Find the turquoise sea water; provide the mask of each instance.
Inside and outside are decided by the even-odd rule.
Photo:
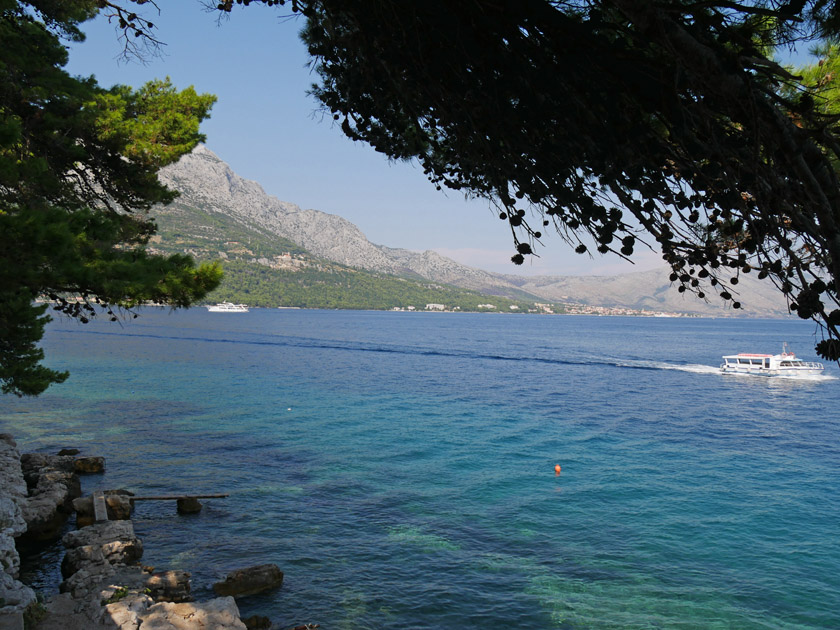
[[[243,614],[265,614],[281,628],[319,622],[323,628],[792,629],[840,627],[840,417],[840,371],[832,364],[823,379],[806,381],[720,375],[720,356],[738,351],[779,352],[784,340],[802,357],[813,360],[814,326],[800,321],[686,319],[255,310],[243,315],[149,310],[126,324],[54,322],[44,344],[53,366],[72,370],[71,379],[35,401],[0,398],[0,429],[15,434],[22,449],[52,451],[71,446],[108,457],[107,475],[86,479],[86,489],[126,487],[138,493],[231,492],[229,499],[209,500],[199,516],[177,517],[173,504],[138,503],[134,525],[145,543],[144,564],[192,571],[195,595],[210,598],[210,585],[234,567],[276,562],[287,575],[282,590],[238,601]],[[48,586],[50,572],[29,572],[30,578]]]

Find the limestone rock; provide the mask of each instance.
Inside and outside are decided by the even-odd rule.
[[[25,504],[27,491],[20,464],[20,456],[13,439],[7,434],[0,434],[0,570],[16,579],[19,568],[19,558],[14,539],[26,531],[26,522],[22,516],[21,505]]]
[[[0,573],[0,617],[14,613],[21,612],[31,603],[36,600],[36,594],[31,588],[21,583],[6,573]]]
[[[136,564],[143,552],[142,543],[138,538],[127,541],[117,540],[101,544],[86,545],[69,549],[62,560],[61,568],[62,576],[68,578],[81,569],[91,565],[125,565]]]
[[[62,574],[65,579],[60,586],[61,592],[70,592],[76,597],[82,597],[86,594],[96,590],[102,581],[112,576],[129,565],[136,565],[143,553],[142,541],[135,537],[132,522],[124,520],[98,523],[73,532],[67,533],[62,540],[68,550],[62,562]],[[127,576],[134,581],[140,580],[141,572],[139,566],[134,566]]]
[[[131,495],[125,491],[118,491],[110,490],[105,492],[105,500],[107,512],[109,520],[126,520],[130,519],[132,507],[130,497]],[[95,523],[95,517],[92,497],[80,497],[73,500],[72,506],[76,514],[76,521],[77,527],[82,528]]]
[[[103,554],[106,561],[113,565],[121,564],[128,565],[138,564],[143,552],[142,541],[135,537],[127,541],[117,540],[104,543],[99,546]]]
[[[13,577],[17,577],[19,568],[19,558],[14,539],[18,535],[25,531],[26,527],[19,505],[14,499],[8,496],[3,496],[0,490],[0,571],[4,571]]]
[[[94,457],[82,457],[74,459],[74,472],[82,474],[94,474],[103,473],[105,469],[105,458],[100,456]]]
[[[29,540],[48,540],[58,536],[70,512],[70,506],[73,499],[81,494],[79,479],[72,471],[72,457],[63,457],[38,453],[31,453],[20,456],[21,469],[28,488],[28,497],[21,504],[22,515],[28,526],[24,536]]]
[[[190,629],[237,630],[248,630],[239,617],[239,612],[234,599],[230,597],[219,597],[208,601],[200,603],[178,603],[162,602],[150,606],[146,612],[140,615],[141,623],[140,630],[186,630]]]
[[[216,594],[222,596],[242,596],[249,595],[281,587],[284,575],[276,564],[263,564],[234,571],[227,576],[224,581],[218,582],[213,585],[213,589]]]
[[[92,592],[96,591],[100,584],[115,573],[115,568],[104,562],[100,564],[90,564],[78,570],[69,577],[59,584],[59,591],[62,593],[68,593],[73,597],[77,599],[83,599],[89,596]]]
[[[290,239],[314,255],[347,265],[382,273],[416,275],[430,281],[515,298],[527,293],[540,302],[571,302],[591,305],[721,315],[723,303],[699,300],[687,302],[683,295],[671,289],[670,270],[665,264],[653,270],[609,276],[521,276],[493,273],[466,266],[432,251],[418,252],[372,244],[357,227],[343,218],[314,210],[306,210],[268,195],[257,182],[243,179],[209,149],[200,144],[192,153],[159,171],[160,180],[181,193],[180,204],[197,208],[207,213],[225,215],[250,228],[262,231],[265,236],[276,235]],[[738,286],[741,302],[755,314],[788,316],[786,301],[771,284],[746,275]],[[167,211],[165,207],[155,210],[158,217]],[[222,242],[224,235],[214,235]]]
[[[25,630],[23,615],[22,611],[17,611],[5,613],[0,608],[0,630]]]
[[[58,536],[69,514],[68,506],[74,497],[80,493],[77,479],[70,473],[52,471],[42,475],[37,487],[28,500],[22,511],[27,524],[26,538],[32,540],[48,540]]]
[[[86,565],[63,582],[60,586],[61,591],[70,595],[79,603],[77,607],[81,613],[84,608],[89,616],[96,617],[99,613],[99,607],[105,603],[110,603],[128,595],[149,595],[144,592],[145,582],[148,576],[142,572],[138,566],[113,565],[104,563]]]
[[[78,602],[72,598],[69,594],[61,594],[53,597],[45,603],[46,613],[46,617],[36,626],[37,630],[88,630],[92,625],[91,620],[81,615],[76,609]]]
[[[35,599],[34,591],[17,580],[20,562],[14,538],[26,531],[26,524],[21,508],[26,502],[27,489],[20,463],[20,455],[15,442],[9,434],[0,434],[0,628],[15,628],[22,623],[22,613]]]
[[[62,537],[62,542],[68,549],[96,543],[103,543],[118,540],[122,540],[126,541],[135,538],[134,528],[131,521],[123,520],[119,521],[108,521],[100,523],[77,530],[69,532]]]
[[[156,601],[184,602],[192,600],[191,593],[190,573],[179,570],[172,570],[153,574],[146,579],[145,586],[151,596]]]
[[[9,497],[18,502],[23,501],[27,494],[27,488],[24,479],[20,462],[21,457],[14,439],[8,434],[0,434],[0,495]]]
[[[73,457],[64,456],[41,453],[25,453],[20,456],[22,472],[27,479],[34,474],[36,478],[40,470],[56,470],[71,473],[73,472]]]
[[[121,630],[135,630],[143,624],[142,617],[147,614],[149,608],[153,603],[149,595],[136,594],[103,606],[100,612],[100,624],[106,628],[117,628]]]
[[[73,575],[84,567],[91,565],[105,565],[105,560],[104,553],[100,547],[93,545],[87,545],[68,550],[63,559],[61,565],[61,571],[62,577],[67,578]]]

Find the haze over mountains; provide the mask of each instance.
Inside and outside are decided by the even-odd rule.
[[[558,302],[710,315],[787,316],[785,300],[770,283],[758,281],[754,276],[742,275],[738,288],[744,312],[726,310],[715,296],[708,302],[678,292],[668,279],[670,271],[663,265],[662,269],[611,276],[553,276],[531,277],[492,273],[466,266],[431,251],[418,252],[370,243],[358,227],[341,217],[316,210],[304,210],[296,205],[268,195],[258,183],[239,177],[225,162],[204,146],[199,146],[193,153],[161,171],[161,181],[182,193],[174,206],[155,210],[160,223],[173,214],[189,212],[193,231],[205,235],[210,250],[215,242],[221,243],[238,240],[231,232],[231,222],[249,234],[261,234],[264,239],[274,239],[291,251],[295,246],[313,256],[353,268],[452,286],[515,299],[529,299],[540,302]],[[223,250],[216,257],[227,257]]]

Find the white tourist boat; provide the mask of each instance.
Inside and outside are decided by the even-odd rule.
[[[249,312],[248,306],[244,304],[236,304],[229,302],[223,302],[215,305],[207,306],[209,312],[241,313],[245,313]]]
[[[783,344],[783,353],[774,355],[766,354],[743,353],[723,356],[724,363],[719,367],[723,373],[743,374],[773,376],[810,376],[821,375],[825,369],[822,363],[804,361],[796,357],[793,352],[788,351],[787,344]]]

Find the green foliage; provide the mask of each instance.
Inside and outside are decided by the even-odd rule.
[[[4,333],[0,341],[0,381],[3,393],[13,393],[32,395],[40,393],[51,383],[63,382],[69,373],[51,370],[41,365],[45,353],[36,345],[43,335],[44,327],[49,320],[44,314],[48,304],[32,305],[33,295],[24,289],[18,293],[4,292],[0,295],[2,302],[0,309],[0,329]]]
[[[156,250],[168,253],[189,253],[198,259],[211,260],[224,256],[236,258],[245,255],[250,258],[271,257],[286,253],[294,255],[307,253],[305,249],[293,242],[280,236],[269,234],[257,226],[248,226],[224,214],[211,212],[201,208],[194,208],[178,200],[165,207],[160,207],[155,210],[157,230],[157,235],[153,240],[153,245]]]
[[[204,139],[199,133],[199,122],[208,116],[210,108],[216,99],[210,95],[198,95],[191,86],[179,93],[168,79],[149,82],[136,92],[125,86],[115,86],[108,91],[97,94],[93,106],[97,109],[96,127],[99,137],[103,140],[120,142],[123,146],[122,154],[131,160],[159,167],[173,162],[196,146],[197,139]]]
[[[136,91],[120,85],[105,91],[91,78],[72,77],[63,68],[68,54],[59,37],[82,39],[79,24],[95,15],[102,3],[89,0],[37,1],[0,0],[0,179],[0,384],[4,393],[33,396],[68,375],[42,366],[43,353],[37,346],[48,318],[45,305],[33,303],[40,296],[49,296],[57,309],[84,322],[95,313],[92,303],[102,304],[113,318],[112,306],[129,307],[148,301],[185,307],[219,284],[222,269],[213,263],[196,266],[188,256],[154,256],[144,249],[156,226],[145,214],[155,204],[170,202],[177,195],[157,181],[157,171],[193,148],[203,138],[198,129],[216,98],[197,94],[193,88],[177,91],[168,80],[152,82]]]
[[[385,309],[412,306],[422,309],[428,303],[440,303],[463,310],[480,310],[478,304],[492,303],[505,311],[514,303],[524,312],[536,298],[524,292],[512,299],[485,295],[452,287],[432,284],[420,278],[403,278],[351,268],[314,257],[297,244],[268,232],[258,225],[248,225],[225,214],[189,205],[181,199],[167,206],[154,209],[158,231],[151,244],[155,251],[171,255],[188,253],[197,259],[209,261],[222,258],[225,277],[218,290],[207,297],[208,302],[228,301],[266,307],[287,306],[311,308],[362,309]]]
[[[294,0],[288,4],[307,18],[304,36],[320,80],[312,91],[348,137],[363,141],[393,159],[417,159],[433,184],[493,199],[513,236],[516,265],[537,249],[546,230],[551,228],[583,254],[592,239],[598,252],[628,257],[647,243],[661,252],[680,290],[718,296],[734,309],[739,307],[735,285],[740,274],[756,271],[777,285],[800,315],[820,322],[830,339],[840,339],[840,236],[839,120],[834,114],[833,69],[814,82],[809,73],[795,77],[772,60],[773,49],[820,38],[835,42],[840,34],[840,13],[836,2],[709,2],[614,0],[491,2],[485,0],[402,2],[392,0]],[[219,10],[230,12],[239,1],[218,3]],[[719,238],[725,228],[733,238]]]
[[[799,110],[805,109],[807,111],[813,109],[824,115],[836,115],[840,113],[840,43],[834,42],[825,42],[815,46],[811,54],[817,58],[817,62],[793,71],[801,77],[801,88],[798,94],[790,91],[786,94],[791,101],[798,97],[798,105],[792,113],[796,119],[799,115]]]
[[[518,306],[519,312],[527,312],[534,303],[494,296],[490,296],[459,288],[381,274],[334,265],[328,265],[296,271],[274,269],[242,261],[230,261],[224,264],[225,276],[219,288],[207,297],[212,302],[228,301],[266,307],[284,306],[306,308],[371,310],[388,310],[412,306],[422,311],[428,303],[444,304],[448,310],[487,311],[478,305],[491,303],[497,307],[496,312],[510,312],[510,305]]]
[[[45,619],[48,613],[46,606],[40,601],[34,601],[27,606],[23,613],[24,630],[31,630],[37,627],[40,622]]]
[[[129,592],[128,588],[124,586],[121,586],[116,588],[111,596],[101,601],[102,606],[118,602],[128,596]]]

